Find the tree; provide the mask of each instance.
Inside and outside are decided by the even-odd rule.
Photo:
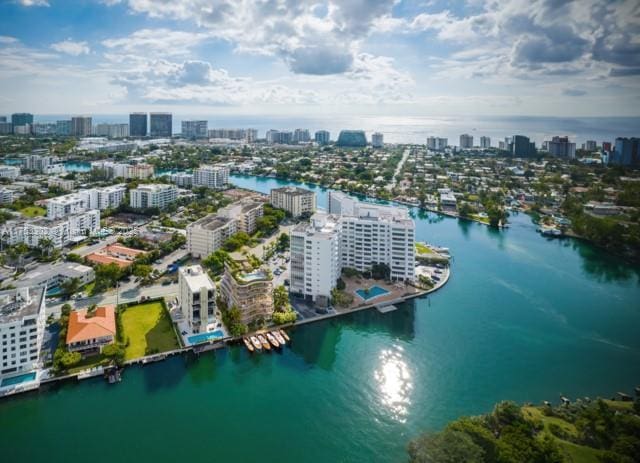
[[[120,344],[116,343],[112,343],[103,347],[102,353],[105,357],[113,359],[117,364],[121,364],[124,359],[124,353],[125,355],[124,349]]]
[[[135,263],[132,271],[133,275],[139,278],[146,283],[150,276],[153,271],[153,267],[151,265],[139,263]]]
[[[224,250],[231,252],[235,251],[246,245],[251,241],[251,237],[245,232],[237,232],[226,240],[223,245]]]
[[[108,264],[98,264],[95,268],[95,282],[96,280],[95,289],[97,291],[101,291],[114,286],[118,280],[122,279],[123,272],[118,265],[114,263]]]
[[[289,305],[289,300],[288,293],[286,289],[282,284],[273,290],[273,294],[274,310],[281,312],[286,311]]]
[[[43,237],[38,242],[38,246],[41,256],[45,257],[49,257],[51,251],[54,247],[53,241],[49,238]]]
[[[224,270],[224,265],[230,261],[230,256],[226,251],[222,249],[218,249],[203,260],[202,263],[206,267],[214,274],[221,274]]]
[[[223,310],[222,315],[223,321],[229,332],[233,336],[241,336],[247,332],[247,327],[242,321],[242,315],[240,309],[235,305],[227,310]]]
[[[456,463],[460,462],[471,463],[484,463],[484,452],[481,447],[475,444],[469,435],[461,432],[447,429],[439,434],[425,434],[410,442],[408,447],[409,459],[410,463]]]
[[[61,283],[61,287],[65,295],[69,297],[74,294],[79,290],[82,285],[81,279],[77,277],[73,277],[67,279]]]
[[[77,254],[73,253],[70,253],[66,255],[66,261],[71,262],[82,263],[84,262],[84,258],[81,256]]]
[[[290,242],[290,238],[288,234],[284,233],[281,233],[278,238],[276,247],[279,252],[281,252],[285,251],[289,249]]]

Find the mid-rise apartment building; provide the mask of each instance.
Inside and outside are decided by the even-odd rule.
[[[382,148],[384,145],[384,138],[383,134],[379,132],[376,132],[372,134],[372,147],[375,148]]]
[[[46,320],[45,299],[45,288],[22,288],[0,291],[0,378],[2,378],[37,370],[40,366],[39,356],[42,345]]]
[[[270,319],[274,310],[272,291],[273,293],[272,276],[265,270],[260,269],[250,272],[236,271],[226,265],[225,272],[221,281],[220,288],[221,296],[226,303],[228,307],[236,307],[240,310],[242,323],[247,324]]]
[[[0,166],[0,177],[3,178],[8,178],[12,180],[15,180],[20,174],[20,168],[15,166],[1,165]]]
[[[174,185],[164,184],[144,184],[135,189],[130,190],[130,207],[137,209],[157,208],[161,210],[163,209],[171,203],[177,200],[177,189]]]
[[[47,218],[53,220],[65,217],[71,214],[75,214],[87,211],[93,209],[105,210],[105,209],[118,207],[124,199],[126,192],[126,185],[122,184],[119,184],[106,187],[87,189],[65,195],[47,199]]]
[[[314,192],[309,190],[297,187],[283,187],[270,190],[270,201],[273,206],[284,210],[288,212],[294,217],[298,217],[304,214],[313,214],[316,209],[316,196]]]
[[[250,234],[252,234],[256,231],[257,225],[257,220],[264,215],[264,203],[260,200],[249,198],[245,198],[223,208],[218,211],[219,216],[228,218],[237,221],[237,230]]]
[[[229,184],[229,169],[224,166],[202,166],[193,171],[193,187],[200,187],[202,186],[214,189],[223,189]]]
[[[0,188],[0,204],[4,205],[5,204],[10,204],[13,202],[14,198],[14,191],[10,189],[6,188]]]
[[[71,118],[71,135],[79,137],[86,137],[91,135],[92,131],[92,118],[89,116],[76,116]]]
[[[40,219],[32,221],[10,221],[5,223],[0,229],[1,234],[6,237],[6,243],[11,245],[23,243],[30,247],[38,247],[41,239],[46,239],[51,240],[53,247],[60,248],[72,242],[81,240],[97,232],[100,227],[100,211],[96,210],[91,210],[84,212],[67,216],[63,218],[51,220],[47,219]]]
[[[182,121],[181,125],[182,129],[181,132],[183,137],[190,139],[203,138],[207,138],[208,134],[208,122],[205,120],[192,120],[188,121]]]
[[[216,302],[215,286],[213,282],[200,265],[179,268],[179,301],[182,314],[190,326],[192,331],[196,333],[210,331],[216,327]]]
[[[231,236],[238,231],[238,223],[235,219],[226,217],[219,216],[214,213],[200,219],[188,225],[186,230],[187,234],[187,247],[188,251],[193,257],[200,258],[204,258],[222,247],[223,243]]]

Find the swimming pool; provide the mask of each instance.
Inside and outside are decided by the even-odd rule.
[[[361,289],[355,290],[359,297],[366,301],[370,300],[377,297],[384,295],[389,294],[389,291],[381,287],[375,285],[367,289]]]
[[[224,333],[220,330],[215,330],[215,331],[194,335],[187,338],[190,345],[206,342],[211,340],[220,339],[224,338]]]
[[[31,372],[23,374],[7,378],[4,378],[0,384],[0,387],[12,386],[27,382],[32,381],[36,379],[36,372]]]

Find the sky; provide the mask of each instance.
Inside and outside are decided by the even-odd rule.
[[[429,116],[448,115],[603,116],[640,116],[640,1],[596,0],[468,0],[464,1],[414,0],[5,0],[0,3],[0,114],[23,111],[39,114],[123,114],[133,110],[199,114],[232,114]]]

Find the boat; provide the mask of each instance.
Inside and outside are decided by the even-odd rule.
[[[286,342],[289,342],[290,340],[289,336],[287,334],[284,330],[280,329],[279,332],[283,338],[284,338]]]
[[[266,336],[270,344],[275,348],[281,347],[279,343],[273,334],[267,331]]]
[[[249,351],[249,352],[253,352],[254,351],[254,347],[250,340],[246,338],[243,338],[243,341],[246,347]]]
[[[250,340],[253,346],[257,351],[261,351],[262,349],[262,344],[258,339],[256,336],[252,336],[251,335]]]
[[[261,334],[259,334],[258,337],[259,341],[261,342],[262,346],[265,350],[270,350],[271,348],[271,346],[265,337]]]
[[[280,334],[278,330],[276,330],[272,332],[273,335],[276,339],[280,345],[284,346],[286,343],[284,337]]]

